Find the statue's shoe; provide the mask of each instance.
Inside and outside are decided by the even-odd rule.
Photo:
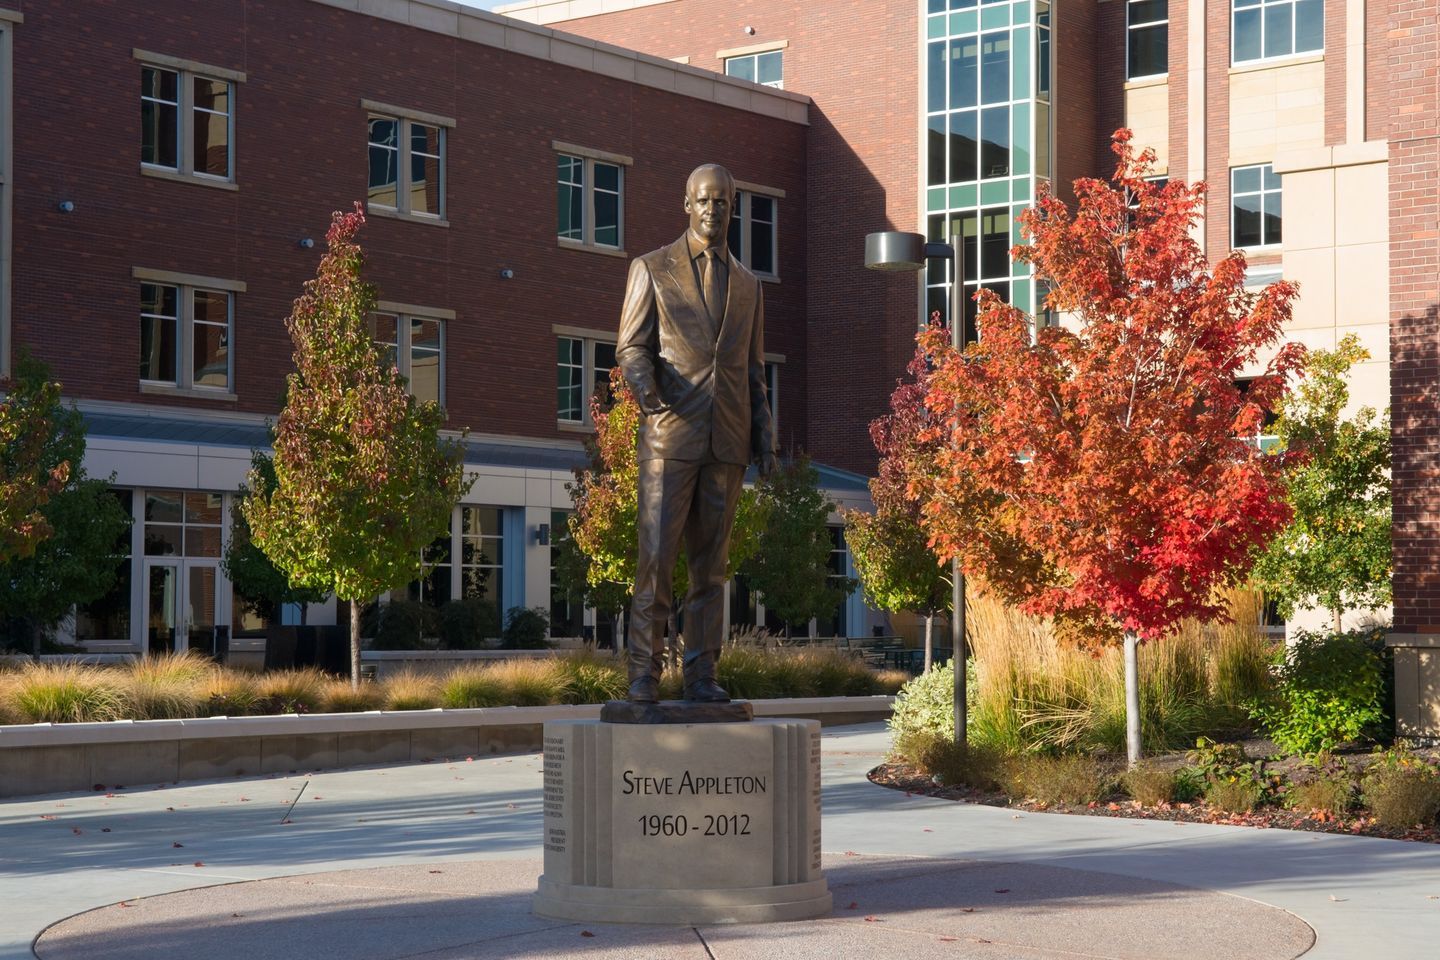
[[[652,704],[659,702],[659,685],[657,680],[650,676],[640,676],[631,681],[628,692],[627,699],[633,703]]]
[[[713,679],[708,678],[695,681],[686,685],[684,697],[687,701],[718,703],[730,702],[730,698],[727,692]]]

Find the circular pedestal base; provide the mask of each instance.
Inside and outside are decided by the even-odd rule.
[[[832,909],[832,896],[824,879],[787,885],[752,888],[667,890],[606,888],[552,883],[542,877],[533,904],[534,913],[548,918],[589,922],[644,923],[696,925],[700,924],[753,923],[811,919],[829,915]]]

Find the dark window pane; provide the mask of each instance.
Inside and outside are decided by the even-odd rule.
[[[927,322],[933,324],[946,325],[948,321],[948,298],[949,292],[948,287],[929,287],[926,292],[927,298]]]
[[[1323,50],[1324,42],[1324,12],[1322,0],[1298,0],[1295,12],[1295,53],[1310,52]]]
[[[195,385],[225,389],[229,387],[228,325],[195,323],[193,327],[193,381]]]
[[[1168,72],[1168,25],[1160,24],[1153,26],[1129,31],[1129,77],[1133,78],[1164,74]]]
[[[1236,196],[1233,201],[1233,246],[1238,247],[1260,246],[1263,241],[1261,229],[1261,197],[1257,195]]]
[[[442,355],[440,321],[432,320],[410,319],[411,355],[409,384],[411,394],[419,401],[441,403]]]
[[[958,220],[958,231],[961,238],[963,258],[963,269],[961,276],[964,281],[969,281],[979,278],[979,224],[977,214],[965,214]],[[957,229],[957,225],[952,225],[952,229]]]
[[[941,41],[928,44],[927,51],[928,91],[928,112],[934,112],[946,110],[946,92],[945,61],[946,43]]]
[[[369,149],[369,176],[368,199],[371,204],[394,208],[398,202],[397,181],[398,154],[397,150],[372,145]]]
[[[75,638],[80,641],[95,640],[121,640],[130,638],[131,580],[131,559],[126,556],[116,560],[116,576],[111,589],[102,597],[76,609],[75,616]],[[128,551],[129,532],[127,528],[125,537]]]
[[[1049,11],[1037,13],[1037,22],[1039,26],[1037,30],[1037,96],[1043,99],[1048,99],[1050,94],[1051,62],[1051,41],[1049,25],[1050,16]]]
[[[752,216],[750,256],[750,266],[753,271],[770,274],[775,273],[774,241],[774,223],[762,221],[756,216]],[[752,198],[752,214],[754,211],[754,205],[760,198]]]
[[[368,123],[369,142],[374,145],[379,145],[394,148],[399,146],[398,120],[383,118],[371,118]]]
[[[945,156],[946,116],[942,114],[928,118],[928,139],[927,184],[931,186],[941,185],[947,182]]]
[[[618,192],[620,178],[619,167],[611,164],[601,163],[594,163],[594,185],[597,190],[613,192]]]
[[[980,169],[982,179],[1008,176],[1010,172],[1010,107],[999,107],[982,110],[981,150]]]
[[[557,200],[558,222],[557,230],[558,236],[579,241],[583,239],[583,188],[562,182],[558,184],[558,196]]]
[[[984,35],[981,44],[981,103],[997,103],[1008,102],[1010,98],[1010,34],[1007,32]]]
[[[1233,60],[1237,63],[1261,59],[1261,32],[1260,9],[1252,9],[1236,10],[1233,19]]]
[[[177,351],[178,347],[177,326],[178,321],[172,318],[142,316],[140,335],[140,360],[139,375],[142,380],[177,383]]]
[[[981,279],[1009,276],[1010,215],[1005,209],[983,211],[982,215],[983,223],[983,231],[981,257]]]
[[[950,40],[950,52],[949,109],[956,109],[975,106],[977,96],[979,40],[974,37]]]
[[[221,493],[185,493],[184,500],[185,523],[190,524],[207,524],[220,525],[223,500]]]
[[[172,103],[178,103],[178,74],[173,71],[152,67],[142,67],[142,96]]]
[[[1289,4],[1272,4],[1264,8],[1264,54],[1266,58],[1285,56],[1293,52],[1292,19],[1293,7]]]
[[[208,526],[190,527],[186,526],[185,531],[185,555],[191,557],[220,557],[221,533],[219,526]]]
[[[595,222],[594,235],[594,244],[619,247],[619,223],[620,211],[618,194],[601,192],[597,190],[594,194]]]
[[[1265,215],[1264,234],[1264,241],[1268,244],[1280,244],[1282,237],[1281,232],[1282,216],[1281,203],[1283,194],[1277,192],[1264,194],[1264,211]]]
[[[1131,0],[1128,4],[1128,24],[1133,25],[1166,20],[1168,15],[1168,0]]]
[[[950,181],[958,183],[972,182],[978,179],[977,152],[977,114],[974,110],[950,114]]]
[[[175,106],[144,99],[142,103],[142,163],[178,169],[177,132],[178,111]]]
[[[743,232],[742,223],[743,193],[737,196],[736,206],[731,218],[727,234],[727,245],[730,252],[738,258],[742,258],[742,236]]]
[[[183,498],[181,493],[173,491],[161,491],[151,490],[146,493],[144,516],[145,522],[181,523],[183,515]]]
[[[492,536],[497,537],[501,536],[501,519],[502,511],[498,508],[466,506],[462,508],[462,534]]]
[[[143,547],[145,556],[182,556],[182,540],[184,528],[178,524],[163,524],[147,523],[144,528]]]
[[[755,58],[751,56],[727,59],[725,63],[726,74],[732,77],[753,82],[755,78]]]
[[[223,178],[229,178],[229,118],[225,115],[204,112],[196,110],[194,116],[193,145],[193,160],[196,172]]]

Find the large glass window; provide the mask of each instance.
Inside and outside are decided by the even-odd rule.
[[[140,286],[140,336],[139,379],[148,383],[172,385],[182,389],[207,389],[229,391],[233,378],[231,344],[234,298],[232,293],[174,284],[142,282]]]
[[[378,313],[371,318],[374,341],[381,350],[385,361],[395,367],[408,384],[410,392],[417,400],[444,405],[444,346],[443,323],[440,319],[392,313]]]
[[[1133,79],[1164,75],[1168,73],[1168,0],[1127,0],[1127,79]]]
[[[130,638],[131,584],[131,529],[128,524],[116,540],[113,552],[116,577],[111,589],[102,597],[76,608],[74,618],[76,641],[123,640]],[[108,492],[116,498],[127,516],[131,514],[134,493],[130,490],[112,489]]]
[[[592,397],[598,397],[603,409],[608,409],[610,373],[617,364],[614,342],[560,335],[557,339],[557,419],[564,423],[591,424],[589,405]]]
[[[729,250],[734,256],[758,275],[773,277],[778,276],[778,202],[774,197],[746,190],[737,191],[736,202],[729,227],[728,242]]]
[[[780,49],[761,53],[725,58],[724,65],[726,75],[776,88],[783,88],[783,53]]]
[[[568,596],[558,578],[558,563],[563,544],[569,537],[568,520],[571,512],[564,510],[552,510],[550,522],[550,576],[551,592],[550,615],[550,635],[556,637],[581,637],[584,632],[584,611],[582,603]]]
[[[371,208],[431,219],[443,219],[445,212],[445,128],[405,117],[372,115],[368,119],[368,203]]]
[[[192,72],[145,64],[141,68],[141,163],[146,167],[225,181],[232,180],[233,110],[234,84],[227,80]]]
[[[622,247],[623,225],[623,172],[621,164],[561,153],[557,155],[557,235],[562,240],[590,246],[618,249]]]
[[[1324,51],[1324,0],[1232,0],[1232,63],[1238,64]]]
[[[170,556],[216,558],[220,557],[223,494],[218,493],[148,490],[145,494],[144,515],[144,555],[149,556]]]
[[[1231,172],[1232,224],[1232,246],[1236,248],[1252,248],[1274,246],[1281,243],[1282,204],[1280,176],[1274,173],[1271,164],[1233,168]]]
[[[504,510],[495,507],[461,506],[461,596],[467,599],[476,598],[492,602],[503,623],[504,537],[503,530]]]

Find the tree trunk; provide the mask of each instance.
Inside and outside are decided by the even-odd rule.
[[[299,604],[300,608],[300,626],[307,626],[308,614],[308,602],[303,602]]]
[[[933,632],[934,612],[927,612],[925,620],[923,671],[928,673],[931,669],[933,657]]]
[[[350,644],[351,680],[352,690],[358,690],[360,681],[361,651],[360,631],[361,613],[360,603],[358,599],[350,600]]]
[[[42,653],[43,641],[43,631],[40,622],[34,618],[27,618],[26,622],[29,628],[31,634],[32,656],[34,660],[38,661]]]
[[[1343,612],[1340,608],[1336,608],[1332,611],[1334,630],[1336,634],[1342,633],[1342,616]]]
[[[1134,631],[1128,630],[1124,634],[1124,651],[1126,715],[1127,760],[1129,768],[1134,768],[1141,759],[1141,722],[1138,665],[1138,636]]]

